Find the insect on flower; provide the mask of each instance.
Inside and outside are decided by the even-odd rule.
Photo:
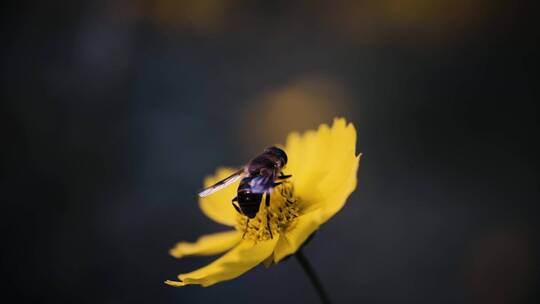
[[[233,206],[237,212],[247,216],[246,227],[249,223],[249,220],[255,217],[259,210],[263,195],[265,196],[265,204],[267,208],[269,207],[271,190],[275,187],[281,185],[283,180],[290,178],[293,175],[286,175],[281,171],[287,162],[287,154],[281,149],[273,146],[268,148],[261,154],[253,159],[243,168],[233,173],[233,174],[200,192],[199,196],[204,197],[220,190],[238,180],[241,179],[237,192],[237,196],[232,199]],[[270,234],[270,238],[273,238],[270,226],[269,213],[266,213],[266,217],[267,227]],[[233,204],[238,201],[238,205]]]
[[[356,188],[360,155],[355,155],[356,131],[353,125],[342,118],[336,118],[331,126],[323,124],[315,131],[308,131],[303,134],[290,133],[283,148],[270,147],[241,168],[219,168],[214,175],[206,178],[204,182],[205,189],[200,193],[199,206],[208,217],[217,222],[232,228],[226,231],[200,237],[195,243],[181,242],[169,251],[172,256],[179,258],[192,255],[212,255],[227,252],[210,264],[192,272],[178,275],[178,281],[166,280],[166,284],[177,287],[193,284],[209,286],[219,282],[236,278],[261,263],[268,267],[299,251],[304,242],[325,222],[337,213],[345,204],[349,196]]]

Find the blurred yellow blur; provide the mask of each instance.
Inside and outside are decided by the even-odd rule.
[[[156,1],[147,1],[150,8],[148,12],[150,19],[156,24],[164,29],[168,30],[173,29],[204,34],[223,29],[226,23],[226,19],[234,1],[230,0],[183,0],[179,1],[171,0],[160,0]]]
[[[464,34],[488,21],[495,21],[494,14],[502,12],[502,6],[496,2],[484,0],[412,0],[408,1],[396,0],[368,0],[364,1],[346,0],[320,0],[316,1],[303,1],[284,4],[279,7],[290,18],[312,22],[326,27],[330,30],[348,37],[348,39],[365,41],[387,39],[408,39],[443,40]],[[153,23],[164,30],[179,30],[203,35],[232,29],[233,24],[242,25],[243,21],[250,22],[253,14],[262,14],[264,6],[240,0],[162,0],[150,1],[146,0],[146,14]],[[249,10],[251,14],[242,14]],[[281,20],[286,23],[286,19]]]
[[[238,132],[239,140],[244,143],[248,152],[255,154],[265,147],[277,143],[283,144],[287,134],[292,131],[302,131],[315,128],[322,123],[331,123],[333,118],[337,116],[346,116],[351,119],[347,114],[347,108],[350,98],[342,85],[330,77],[311,75],[292,81],[288,84],[263,92],[257,97],[245,108],[245,112],[238,121]]]
[[[408,1],[396,0],[372,0],[364,1],[342,0],[324,2],[323,19],[327,19],[342,33],[356,36],[356,39],[379,39],[389,37],[436,39],[442,39],[465,33],[466,30],[484,21],[496,7],[495,3],[482,0],[458,0],[454,1],[442,0],[412,0]]]

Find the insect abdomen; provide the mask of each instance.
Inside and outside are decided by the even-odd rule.
[[[247,192],[241,191],[243,192],[238,192],[238,202],[243,214],[244,214],[250,218],[254,218],[259,210],[262,199],[263,193],[257,193]]]
[[[238,203],[242,213],[250,218],[254,218],[259,210],[261,201],[262,201],[263,193],[253,193],[250,186],[250,182],[251,178],[248,177],[243,179],[240,183],[238,190]]]

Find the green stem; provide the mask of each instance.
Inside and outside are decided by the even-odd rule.
[[[320,299],[322,304],[329,304],[331,303],[329,298],[323,287],[314,270],[308,260],[300,249],[294,254],[305,272],[309,278],[312,284],[316,290]]]

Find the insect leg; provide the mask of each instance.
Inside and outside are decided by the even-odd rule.
[[[266,209],[266,214],[267,228],[269,232],[271,240],[272,239],[273,239],[272,231],[270,225],[269,211],[270,197],[270,193],[267,192],[266,195],[265,199]]]
[[[249,217],[245,217],[247,218],[246,222],[246,226],[244,232],[242,236],[242,239],[244,239],[246,233],[247,233],[249,221],[250,219]]]
[[[273,183],[272,187],[273,186],[274,187],[278,186],[282,184],[282,182],[277,182],[279,183]]]
[[[280,176],[279,174],[278,178],[283,180],[286,179],[287,179],[293,176],[291,175],[284,175],[283,172],[280,172]]]
[[[242,212],[238,205],[236,204],[235,203],[234,198],[232,204],[235,209],[238,213],[242,214]]]

